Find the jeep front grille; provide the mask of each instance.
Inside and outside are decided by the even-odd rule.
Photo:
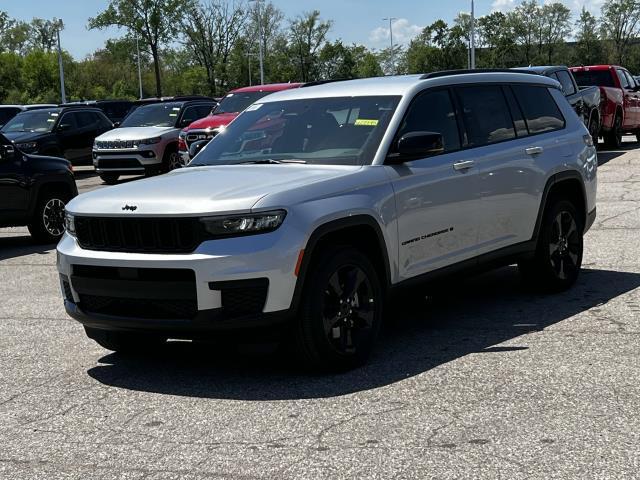
[[[177,218],[151,218],[147,217],[125,218],[89,217],[77,216],[75,220],[76,234],[80,246],[85,249],[94,250],[142,253],[189,253],[195,250],[207,237],[206,233],[198,218],[193,217]]]

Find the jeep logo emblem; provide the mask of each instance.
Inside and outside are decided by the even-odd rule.
[[[123,211],[133,211],[137,210],[138,207],[134,205],[130,205],[126,204],[122,208]]]

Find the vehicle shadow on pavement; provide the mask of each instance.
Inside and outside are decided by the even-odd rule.
[[[0,237],[0,261],[18,257],[36,254],[45,255],[50,253],[56,246],[56,244],[36,244],[28,233],[23,236],[14,236]]]
[[[328,375],[312,375],[297,369],[285,356],[273,354],[252,355],[214,351],[185,342],[171,342],[159,353],[151,357],[133,358],[111,353],[100,359],[100,364],[88,370],[89,375],[103,384],[133,390],[193,397],[263,401],[331,397],[384,386],[428,371],[438,366],[472,353],[500,355],[536,347],[520,345],[501,345],[528,332],[541,330],[615,298],[640,286],[640,274],[602,270],[584,270],[576,286],[566,293],[548,296],[529,293],[523,289],[514,266],[455,283],[450,294],[440,294],[431,299],[400,303],[387,315],[392,322],[383,332],[376,352],[367,365],[347,373]]]

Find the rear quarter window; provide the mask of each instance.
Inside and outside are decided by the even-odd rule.
[[[565,125],[565,121],[559,108],[547,87],[528,85],[513,85],[512,89],[522,110],[530,135],[563,129]]]

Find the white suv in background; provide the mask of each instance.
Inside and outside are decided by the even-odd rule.
[[[595,221],[597,158],[591,135],[565,99],[556,80],[524,73],[479,71],[352,80],[275,93],[250,106],[194,158],[189,166],[159,177],[83,194],[67,204],[67,232],[58,246],[58,266],[66,311],[85,326],[87,335],[106,348],[119,351],[138,350],[175,338],[202,339],[227,330],[281,332],[303,362],[318,368],[345,369],[362,363],[371,351],[381,325],[388,291],[461,271],[518,263],[524,279],[543,290],[557,291],[569,288],[578,276],[582,262],[583,235]]]
[[[171,170],[184,165],[178,153],[178,138],[181,129],[196,120],[207,116],[216,104],[215,100],[204,97],[176,97],[163,99],[157,102],[140,106],[131,111],[119,126],[119,127],[96,138],[93,149],[93,163],[97,173],[106,184],[115,184],[121,175],[143,174],[147,175]]]

